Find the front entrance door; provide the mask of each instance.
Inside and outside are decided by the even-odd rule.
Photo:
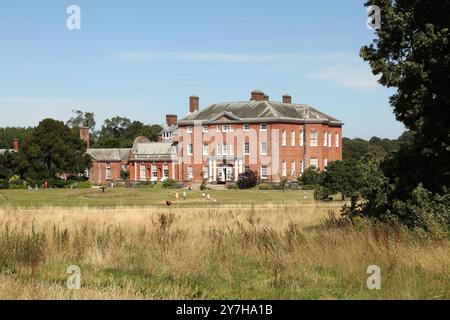
[[[233,166],[231,165],[223,165],[218,168],[218,181],[221,183],[225,183],[234,181],[233,174]]]

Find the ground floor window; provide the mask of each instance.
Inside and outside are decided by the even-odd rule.
[[[300,171],[300,174],[303,174],[305,169],[304,165],[304,161],[300,161],[300,169],[299,167]]]
[[[267,179],[267,166],[262,166],[261,169],[261,178],[263,179]]]
[[[147,177],[146,176],[146,170],[145,163],[141,162],[143,163],[140,163],[140,180],[142,181],[146,181]]]
[[[318,159],[316,158],[311,158],[310,161],[310,167],[313,167],[317,169],[319,168]]]
[[[287,165],[286,161],[282,161],[282,177],[286,177],[287,175]]]
[[[296,175],[296,167],[295,169],[296,164],[295,161],[292,161],[291,164],[291,177],[295,177]]]
[[[107,162],[106,165],[106,180],[111,180],[111,166],[110,162]]]
[[[153,180],[157,179],[157,167],[154,163],[151,167],[152,178]]]
[[[187,170],[187,179],[193,179],[193,167],[191,166],[189,166]]]
[[[164,164],[163,171],[163,176],[164,178],[168,178],[169,176],[169,168],[168,164]]]
[[[209,177],[209,168],[208,166],[204,166],[203,169],[203,177],[204,179],[208,179]]]

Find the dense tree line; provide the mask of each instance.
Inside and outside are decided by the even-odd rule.
[[[398,139],[389,139],[385,138],[373,137],[369,140],[365,140],[360,138],[356,138],[352,139],[343,137],[343,160],[352,159],[362,159],[365,155],[370,154],[374,155],[378,160],[382,160],[387,157],[390,153],[398,151],[403,144],[411,143],[411,134],[407,131],[402,134]]]
[[[3,128],[0,128],[0,149],[11,149],[13,148],[12,143],[13,139],[18,139],[22,141],[33,129],[34,128],[28,127],[29,128],[15,127],[7,127]]]

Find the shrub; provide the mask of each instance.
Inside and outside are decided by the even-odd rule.
[[[306,169],[302,175],[299,179],[299,182],[303,185],[319,185],[321,180],[319,171],[315,168],[313,167],[309,167],[311,168]]]
[[[247,189],[255,187],[257,184],[258,179],[257,174],[255,171],[247,170],[246,171],[240,174],[236,183],[239,189]]]
[[[164,180],[163,183],[162,182],[164,188],[169,188],[173,187],[177,185],[177,181],[173,179],[169,179],[171,178]]]
[[[256,188],[258,190],[266,191],[269,190],[274,190],[274,187],[271,185],[263,183],[263,184],[258,185]]]
[[[120,178],[125,181],[128,181],[129,179],[129,172],[125,170],[121,170],[120,174]]]
[[[1,179],[0,180],[0,189],[9,189],[9,185],[8,181]]]
[[[240,188],[236,185],[238,184],[233,183],[227,183],[225,187],[227,188],[225,189],[237,189]]]

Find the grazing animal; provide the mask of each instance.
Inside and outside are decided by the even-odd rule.
[[[172,202],[168,200],[167,199],[166,204],[168,207],[172,206]]]

